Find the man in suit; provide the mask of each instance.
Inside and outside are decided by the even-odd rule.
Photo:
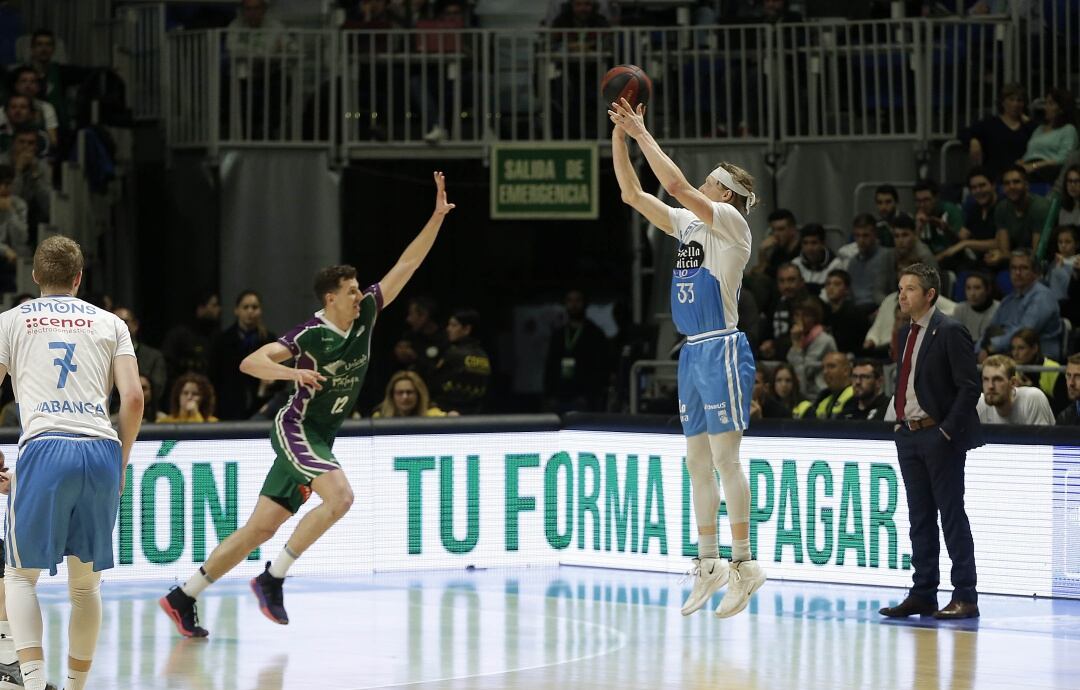
[[[898,618],[913,615],[933,615],[941,620],[979,617],[973,542],[964,504],[964,469],[967,451],[983,444],[980,422],[975,410],[981,391],[972,338],[963,326],[934,307],[940,291],[940,277],[935,268],[917,262],[899,272],[899,300],[900,312],[911,320],[897,334],[900,354],[895,398],[897,454],[908,500],[912,549],[913,585],[903,603],[879,610],[882,615]],[[940,578],[937,515],[939,511],[946,545],[952,564],[953,601],[938,611],[937,592]]]

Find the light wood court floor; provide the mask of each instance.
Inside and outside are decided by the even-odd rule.
[[[103,629],[89,687],[98,690],[351,690],[381,687],[450,688],[629,688],[842,689],[1080,688],[1080,602],[982,596],[982,619],[976,622],[882,621],[876,610],[903,597],[902,590],[770,581],[754,598],[749,609],[733,619],[717,620],[708,609],[685,619],[678,612],[688,586],[676,575],[565,567],[559,568],[383,574],[349,581],[290,578],[285,599],[292,623],[278,627],[261,616],[244,578],[217,583],[201,600],[202,621],[212,632],[208,640],[182,640],[155,603],[168,587],[160,583],[132,584],[106,583]],[[59,680],[66,629],[66,590],[61,579],[42,587],[49,677]]]

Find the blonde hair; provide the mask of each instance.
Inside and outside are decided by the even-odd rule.
[[[722,168],[730,174],[734,182],[743,186],[750,195],[748,198],[731,189],[733,196],[733,205],[745,215],[749,215],[750,211],[761,202],[754,192],[754,177],[747,171],[741,167],[728,162],[721,162],[716,166]],[[725,185],[718,183],[726,189]]]
[[[1012,379],[1016,376],[1016,363],[1012,358],[1005,355],[998,354],[988,357],[983,363],[983,369],[990,367],[1003,369],[1007,378]]]
[[[391,378],[386,388],[384,399],[376,409],[375,415],[381,417],[391,417],[402,416],[397,413],[393,398],[394,385],[403,380],[409,380],[417,391],[417,404],[411,416],[425,416],[430,404],[430,395],[427,387],[420,376],[415,372],[407,370],[402,370],[395,373]]]
[[[36,281],[41,288],[73,288],[77,275],[83,270],[84,259],[79,244],[70,238],[59,236],[52,236],[42,241],[35,252],[33,262],[33,269]]]

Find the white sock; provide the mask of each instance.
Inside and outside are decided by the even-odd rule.
[[[206,573],[204,568],[200,567],[198,571],[181,586],[181,590],[190,597],[195,598],[214,582]]]
[[[299,556],[291,551],[287,543],[275,559],[271,563],[269,569],[270,576],[281,579],[285,577],[287,572]]]
[[[23,676],[24,686],[25,690],[45,690],[47,684],[45,678],[44,663],[41,659],[36,661],[24,662],[19,665]]]
[[[0,621],[0,663],[5,664],[12,664],[17,662],[17,653],[15,649],[15,645],[9,621]]]
[[[733,539],[732,546],[732,562],[738,562],[747,561],[751,560],[750,544],[750,540],[748,539]]]
[[[699,558],[719,558],[717,538],[717,534],[699,534],[698,549]]]
[[[89,671],[76,671],[69,669],[67,675],[66,684],[65,682],[64,690],[85,690],[87,678],[89,674]]]

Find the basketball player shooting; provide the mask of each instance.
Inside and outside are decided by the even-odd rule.
[[[687,444],[686,461],[691,480],[695,516],[699,531],[698,556],[691,571],[695,584],[681,611],[688,616],[705,606],[713,594],[731,582],[714,615],[728,618],[745,609],[752,594],[766,582],[766,573],[751,556],[749,537],[749,482],[738,457],[742,434],[748,426],[755,369],[754,357],[745,334],[738,330],[738,299],[743,272],[751,254],[751,233],[745,217],[757,203],[751,174],[739,167],[722,161],[698,188],[693,187],[672,160],[666,155],[644,125],[645,105],[632,106],[624,97],[611,104],[608,114],[615,126],[612,137],[612,157],[623,201],[647,218],[654,225],[680,241],[671,287],[671,312],[677,330],[687,337],[678,362],[679,411]],[[657,179],[684,208],[674,208],[643,191],[629,157],[626,136],[635,139]],[[717,521],[720,498],[715,473],[719,473],[731,524],[732,550],[730,566],[718,556]]]

